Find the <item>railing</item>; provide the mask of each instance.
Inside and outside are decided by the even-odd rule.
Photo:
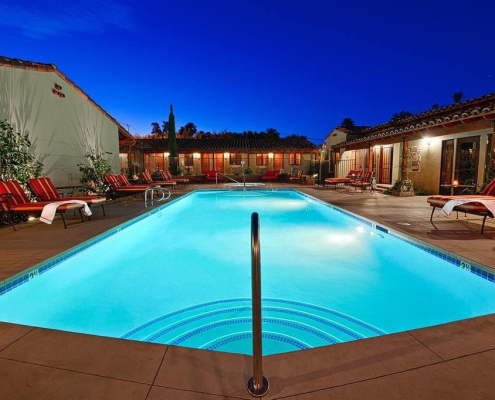
[[[239,185],[243,185],[243,189],[245,192],[246,188],[245,175],[244,173],[242,174],[243,178],[243,183],[240,182],[226,175],[219,172],[216,172],[215,176],[216,182],[217,185],[218,183],[218,176],[221,176],[226,178],[238,184]]]
[[[265,395],[269,388],[269,381],[263,376],[262,359],[262,321],[261,298],[261,281],[260,258],[260,229],[259,216],[256,212],[251,214],[251,244],[252,266],[252,329],[253,351],[253,376],[248,380],[247,387],[250,394],[256,397],[261,397]]]
[[[171,197],[171,193],[168,189],[160,187],[150,187],[145,190],[144,201],[145,208],[147,208],[148,204],[147,206],[148,193],[150,193],[151,203],[151,205],[154,205],[154,193],[156,192],[160,192],[163,196],[155,201],[159,201],[158,202],[169,199]],[[165,195],[165,191],[168,192],[168,196],[166,198]]]

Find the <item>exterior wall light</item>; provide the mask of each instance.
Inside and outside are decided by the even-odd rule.
[[[169,157],[170,155],[170,153],[169,152],[165,152],[164,155],[164,157]]]
[[[194,159],[198,159],[201,158],[201,154],[199,153],[193,153],[193,157]]]
[[[224,158],[229,158],[230,154],[229,152],[225,152],[224,154]]]
[[[269,154],[268,152],[268,156],[271,160],[274,156],[274,153],[270,152]]]

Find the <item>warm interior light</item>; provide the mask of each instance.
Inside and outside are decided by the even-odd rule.
[[[193,158],[197,159],[201,158],[201,154],[199,153],[193,153]]]
[[[453,186],[455,187],[459,186],[459,184],[458,180],[454,180],[453,182]]]
[[[274,156],[274,153],[270,153],[272,152],[268,153],[268,156],[271,160]]]
[[[165,157],[169,157],[170,155],[170,153],[169,152],[165,152],[164,155]]]

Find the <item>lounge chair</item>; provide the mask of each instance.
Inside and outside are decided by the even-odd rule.
[[[217,171],[213,170],[209,170],[204,172],[207,181],[216,181],[217,179]],[[220,175],[218,178],[219,179],[223,179]]]
[[[333,185],[335,189],[339,185],[348,185],[360,178],[362,171],[356,170],[350,170],[346,177],[330,178],[326,178],[324,181],[323,186],[327,185],[331,186]]]
[[[185,185],[189,184],[189,179],[185,178],[181,178],[173,177],[171,173],[168,171],[160,171],[162,178],[163,179],[167,181],[172,181],[184,185],[182,186],[187,186]]]
[[[290,176],[289,178],[289,182],[292,183],[298,181],[301,183],[302,181],[302,172],[300,169],[295,176]]]
[[[15,229],[14,223],[22,221],[27,221],[27,216],[31,214],[37,215],[41,215],[45,206],[55,201],[31,202],[31,201],[22,188],[17,180],[11,180],[9,181],[0,181],[0,208],[5,216],[5,221]],[[56,211],[61,217],[65,228],[67,228],[66,222],[64,216],[66,212],[78,211],[83,222],[82,210],[84,206],[78,203],[71,203],[69,204],[64,204],[59,206]],[[61,201],[64,199],[60,199],[56,201]]]
[[[126,186],[122,185],[117,176],[110,174],[105,176],[105,179],[110,186],[114,194],[118,195],[122,195],[143,194],[145,193],[147,189],[151,187],[150,185],[132,185]]]
[[[144,172],[143,171],[142,176],[146,183],[152,186],[171,187],[173,192],[174,191],[175,191],[176,182],[171,181],[167,180],[163,181],[153,181],[151,174],[148,172]],[[124,175],[121,176],[124,176],[130,186],[130,183]],[[128,185],[123,185],[126,186]]]
[[[373,193],[373,172],[369,171],[371,172],[365,172],[358,178],[350,183],[350,186],[354,187],[356,191],[358,188],[362,190],[361,191],[363,194],[365,192],[367,188],[369,188],[371,193]]]
[[[90,208],[95,205],[101,206],[102,208],[103,216],[105,216],[105,211],[104,206],[106,203],[106,197],[102,196],[92,196],[70,197],[65,197],[61,196],[59,192],[52,182],[49,177],[44,177],[42,178],[33,178],[28,180],[27,183],[31,191],[37,199],[39,201],[51,201],[76,200],[81,200],[86,202]]]
[[[483,217],[481,232],[483,235],[486,219],[487,217],[494,218],[494,215],[485,205],[475,200],[481,200],[485,201],[487,200],[495,202],[495,178],[486,187],[480,195],[467,195],[451,196],[437,195],[428,197],[427,202],[433,207],[430,218],[431,222],[436,208],[442,208],[451,200],[470,200],[467,203],[454,207],[452,211],[461,212],[467,214],[477,215]]]
[[[278,180],[279,172],[281,171],[277,170],[266,170],[263,177],[261,178],[264,180]]]

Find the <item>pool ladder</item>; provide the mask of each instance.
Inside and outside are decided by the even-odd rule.
[[[256,397],[261,397],[265,395],[269,388],[269,383],[266,377],[263,376],[262,359],[262,317],[261,294],[261,275],[260,252],[260,219],[258,213],[254,212],[251,216],[251,253],[252,275],[252,329],[253,351],[253,376],[248,380],[247,387],[250,394]]]

